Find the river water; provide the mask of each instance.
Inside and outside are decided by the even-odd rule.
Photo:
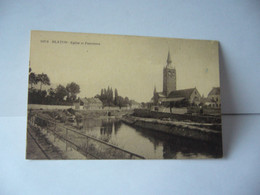
[[[82,130],[85,134],[90,135],[107,142],[129,151],[145,157],[149,159],[168,159],[203,158],[210,158],[219,157],[221,153],[221,146],[194,140],[176,136],[171,135],[142,128],[137,128],[126,124],[117,119],[105,118],[107,119],[100,119],[86,118],[83,122],[83,128]]]

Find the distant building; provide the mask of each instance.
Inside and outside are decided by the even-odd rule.
[[[84,102],[83,108],[89,110],[97,110],[102,109],[103,105],[102,101],[100,99],[96,98],[84,98],[83,100],[82,98],[83,104]]]
[[[154,95],[152,99],[150,100],[152,101],[154,106],[159,105],[161,105],[167,107],[180,107],[194,104],[195,105],[199,105],[200,103],[201,96],[198,90],[195,88],[176,90],[176,71],[175,67],[172,66],[172,60],[171,62],[170,52],[168,52],[167,63],[163,70],[163,91],[161,92],[156,92],[156,87],[154,90]]]
[[[75,109],[78,110],[80,109],[80,102],[74,102],[73,104]]]
[[[207,101],[205,101],[205,105],[208,107],[219,108],[221,107],[220,89],[220,87],[213,87],[211,91],[209,93],[207,99]]]
[[[141,108],[141,104],[137,102],[134,100],[130,100],[131,108],[134,109]]]

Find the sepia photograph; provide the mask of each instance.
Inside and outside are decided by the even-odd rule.
[[[31,31],[28,85],[27,126],[26,159],[36,160],[51,159],[57,160],[68,159],[199,159],[219,158],[223,157],[222,144],[221,106],[219,64],[219,41],[119,35],[40,31]]]

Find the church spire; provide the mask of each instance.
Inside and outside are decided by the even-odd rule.
[[[171,64],[172,62],[170,54],[170,50],[168,50],[167,64],[166,67],[168,68],[172,68]]]

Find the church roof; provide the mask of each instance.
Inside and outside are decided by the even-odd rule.
[[[196,88],[192,88],[188,89],[185,89],[172,91],[168,96],[168,98],[178,98],[183,97],[187,99],[189,99],[194,90],[196,90]]]
[[[157,93],[160,98],[166,98],[165,94],[163,92],[159,92]]]
[[[208,96],[213,95],[220,95],[220,87],[213,87],[211,91],[209,92]]]

